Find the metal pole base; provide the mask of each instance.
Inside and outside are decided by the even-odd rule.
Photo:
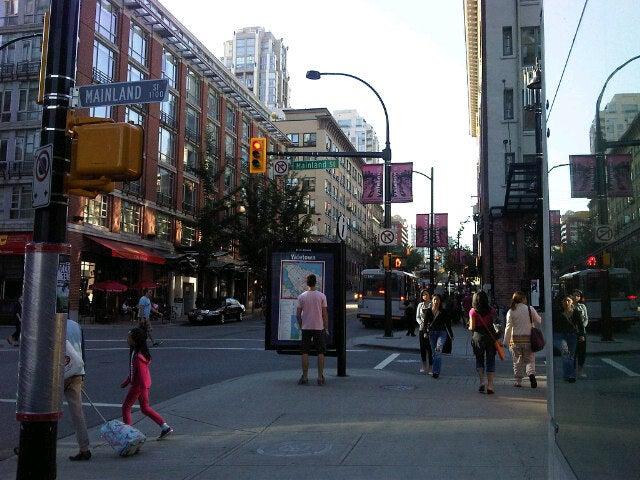
[[[20,435],[18,465],[16,477],[17,480],[29,480],[33,479],[52,480],[57,478],[56,459],[57,422],[21,422]]]

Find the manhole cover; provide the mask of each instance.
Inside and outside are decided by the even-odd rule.
[[[261,455],[280,457],[289,457],[310,456],[323,455],[332,449],[332,444],[328,443],[304,442],[285,442],[258,448],[257,453]]]
[[[408,391],[415,390],[417,386],[413,385],[398,384],[396,385],[385,385],[381,387],[381,388],[394,391]]]

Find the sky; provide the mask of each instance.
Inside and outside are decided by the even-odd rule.
[[[371,83],[380,94],[388,109],[393,162],[414,162],[414,169],[426,173],[434,166],[434,210],[449,213],[449,234],[454,237],[461,223],[471,216],[476,194],[478,143],[469,133],[463,0],[328,0],[310,3],[291,0],[216,2],[205,0],[159,0],[219,58],[222,54],[224,41],[232,38],[234,30],[247,26],[262,26],[284,40],[289,49],[289,67],[292,108],[356,109],[376,130],[383,147],[385,126],[384,113],[374,94],[358,82],[344,77],[326,77],[314,82],[304,77],[308,69],[355,74]],[[588,134],[598,93],[609,72],[628,58],[640,52],[640,0],[590,0],[563,83],[548,125],[551,130],[548,146],[549,165],[568,162],[568,154],[588,152],[589,140]],[[584,0],[546,0],[545,5],[545,61],[547,97],[552,99]],[[568,167],[553,170],[550,177],[551,208],[576,210],[586,207],[586,200],[570,199]],[[427,179],[414,175],[414,203],[392,205],[392,211],[414,225],[416,213],[429,213],[430,185]],[[640,64],[622,72],[607,92],[640,91]],[[468,222],[460,241],[470,246],[474,223]]]

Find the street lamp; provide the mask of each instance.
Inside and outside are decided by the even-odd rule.
[[[333,72],[320,72],[316,70],[310,70],[306,72],[306,78],[312,80],[318,80],[323,76],[342,76],[351,78],[364,84],[375,94],[383,108],[386,124],[386,138],[385,147],[381,153],[384,161],[384,228],[387,229],[391,228],[391,161],[392,155],[390,146],[389,123],[387,108],[378,92],[367,82],[357,76],[345,73]],[[385,337],[393,337],[392,323],[391,312],[392,314],[391,299],[391,270],[385,269],[384,319]],[[390,251],[389,246],[386,251]]]

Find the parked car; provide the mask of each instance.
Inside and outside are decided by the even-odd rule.
[[[237,300],[233,298],[226,298],[221,300],[210,302],[201,308],[195,309],[188,313],[188,319],[191,324],[218,323],[224,323],[232,319],[238,321],[242,321],[245,311],[245,307]]]

